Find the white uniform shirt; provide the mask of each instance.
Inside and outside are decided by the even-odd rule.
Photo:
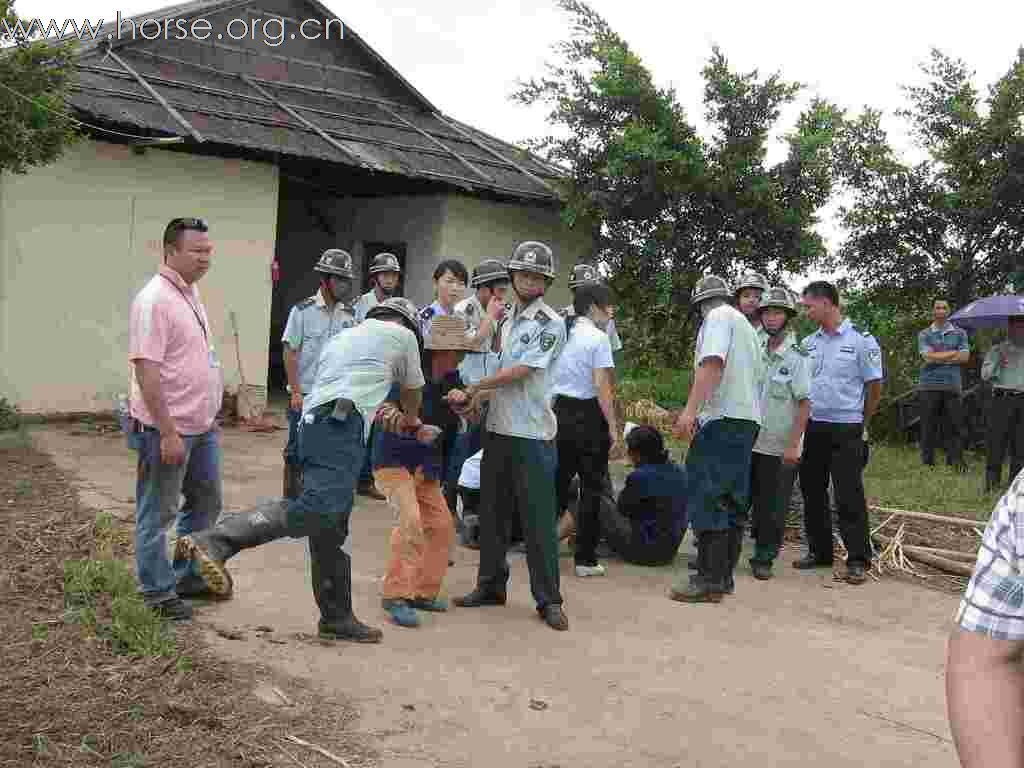
[[[701,425],[718,418],[728,418],[752,421],[760,425],[762,420],[758,395],[763,374],[762,349],[757,340],[757,333],[743,314],[729,304],[723,304],[712,309],[704,319],[699,332],[695,348],[695,369],[707,357],[717,357],[723,362],[724,368],[721,382],[708,400],[700,405],[698,418]]]
[[[361,323],[366,317],[368,311],[379,304],[375,289],[372,289],[361,296],[356,302],[353,307],[356,322]]]
[[[350,399],[365,421],[364,441],[368,436],[370,427],[377,410],[386,398],[394,382],[406,389],[421,387],[425,384],[417,339],[411,330],[396,323],[369,318],[354,328],[334,337],[324,346],[315,383],[311,395],[304,400],[303,415],[325,403],[341,398]]]
[[[789,442],[800,404],[810,397],[810,358],[797,344],[795,335],[789,331],[776,350],[770,351],[766,345],[764,349],[766,370],[761,392],[761,403],[763,422],[753,449],[755,453],[782,457]]]
[[[610,319],[605,332],[608,336],[611,344],[611,348],[613,352],[618,352],[624,347],[619,336],[613,319]],[[560,313],[563,317],[570,317],[575,316],[575,311],[574,306],[570,304],[562,309]]]
[[[492,324],[491,331],[479,340],[479,351],[473,352],[467,352],[458,369],[462,381],[467,384],[475,384],[487,376],[492,375],[497,371],[498,355],[492,352],[495,329],[496,324]],[[475,293],[454,305],[454,315],[464,318],[468,322],[467,336],[471,337],[476,335],[481,325],[485,310]]]
[[[597,398],[593,375],[594,369],[607,369],[614,368],[614,361],[609,336],[598,328],[589,317],[578,317],[569,331],[566,344],[549,373],[549,391],[551,396],[560,395],[582,400]]]
[[[311,392],[316,376],[318,364],[323,347],[333,336],[342,331],[354,327],[357,322],[351,310],[339,301],[332,308],[328,307],[319,290],[316,294],[296,304],[290,312],[282,339],[292,350],[298,351],[298,375],[301,394],[306,395]]]

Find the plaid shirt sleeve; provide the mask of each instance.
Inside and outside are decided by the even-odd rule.
[[[1000,640],[1024,641],[1024,531],[1024,481],[1018,479],[1000,499],[985,532],[974,570],[957,613],[956,622],[964,630],[975,632]]]

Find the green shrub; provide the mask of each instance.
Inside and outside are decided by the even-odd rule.
[[[16,406],[3,397],[0,397],[0,432],[18,430],[22,425],[22,417],[20,412]]]
[[[670,409],[682,408],[685,404],[689,389],[692,372],[688,370],[672,369],[667,368],[653,371],[635,371],[624,374],[617,384],[618,395],[621,400],[632,401],[649,398],[662,407]]]

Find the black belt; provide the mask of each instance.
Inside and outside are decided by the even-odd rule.
[[[564,401],[568,404],[576,404],[581,405],[598,403],[598,397],[581,399],[561,394],[556,394],[553,398],[552,402]]]
[[[1024,396],[1024,391],[1005,388],[993,388],[993,397],[1019,397]]]

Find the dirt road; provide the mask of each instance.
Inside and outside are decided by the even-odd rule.
[[[556,634],[538,620],[531,604],[523,555],[513,556],[509,605],[503,608],[461,609],[426,618],[419,630],[388,625],[379,605],[380,580],[384,572],[391,513],[385,504],[360,499],[352,517],[357,615],[386,628],[382,646],[320,645],[301,638],[315,630],[316,611],[308,583],[308,558],[305,541],[285,540],[243,554],[231,562],[237,595],[230,603],[202,608],[199,621],[243,629],[269,624],[287,644],[268,644],[249,630],[242,641],[209,635],[216,648],[241,659],[256,659],[350,696],[361,710],[361,730],[375,738],[386,768],[457,766],[495,768],[733,766],[956,766],[945,715],[943,667],[945,639],[956,598],[894,581],[850,587],[820,573],[802,574],[790,568],[791,550],[773,582],[756,582],[741,567],[736,594],[718,606],[685,606],[666,599],[671,569],[647,569],[610,561],[608,579],[579,580],[571,572],[571,558],[563,559],[563,589],[572,631]],[[35,432],[37,442],[62,466],[78,472],[86,502],[131,519],[135,460],[120,437],[71,436],[65,427]],[[229,511],[280,491],[282,433],[260,435],[229,430],[225,434],[225,495]],[[460,549],[446,585],[453,595],[472,588],[477,553]]]

